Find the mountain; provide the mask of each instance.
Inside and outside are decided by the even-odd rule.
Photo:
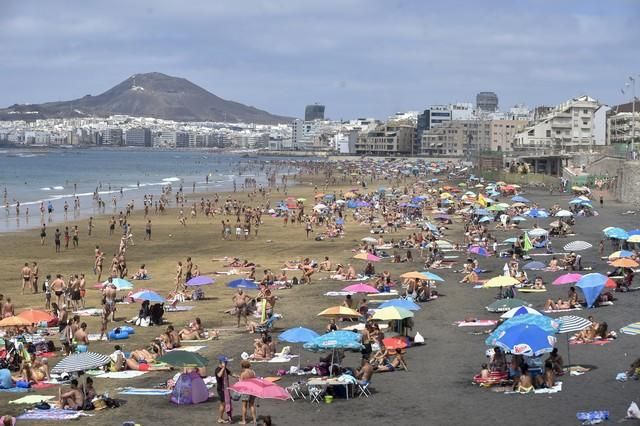
[[[192,83],[186,79],[170,76],[156,72],[141,74],[136,74],[103,93],[95,96],[89,95],[70,101],[51,102],[40,104],[17,104],[0,110],[0,120],[29,120],[55,118],[68,118],[94,116],[105,117],[116,114],[157,118],[178,121],[198,121],[239,122],[269,124],[291,122],[292,118],[274,115],[254,107],[223,99]]]

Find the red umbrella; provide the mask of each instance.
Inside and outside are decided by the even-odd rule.
[[[387,349],[403,349],[408,347],[409,346],[408,342],[406,338],[398,337],[387,337],[389,338],[384,338],[382,342]]]
[[[617,285],[615,281],[610,278],[609,277],[605,283],[605,288],[613,289],[617,288]]]
[[[238,393],[254,396],[263,399],[273,399],[286,400],[291,398],[291,397],[286,389],[269,381],[258,378],[250,378],[252,379],[241,380],[228,387]]]
[[[52,315],[45,311],[29,309],[18,314],[18,316],[24,319],[29,321],[33,324],[43,322],[47,322],[51,321],[54,317]]]

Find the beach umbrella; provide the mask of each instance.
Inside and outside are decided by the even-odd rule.
[[[375,288],[369,285],[361,283],[356,284],[350,285],[342,289],[342,291],[346,292],[355,293],[379,293],[379,291]]]
[[[29,309],[22,312],[17,315],[20,317],[31,322],[33,324],[43,322],[47,322],[51,321],[54,317],[49,313],[44,311],[38,310]]]
[[[630,233],[629,239],[628,237],[627,242],[632,243],[640,243],[640,235],[636,234],[631,235]]]
[[[327,194],[321,193],[319,193],[315,195],[314,198],[317,199],[324,197]]]
[[[522,207],[526,207],[526,204],[525,204],[521,202],[516,202],[511,205],[511,207],[517,207],[515,208]]]
[[[248,395],[263,399],[268,399],[287,400],[292,398],[286,389],[274,383],[264,379],[258,378],[251,378],[249,379],[239,380],[239,381],[229,386],[230,389],[240,394]]]
[[[362,252],[357,254],[353,257],[356,259],[364,260],[373,262],[377,262],[381,260],[381,258],[370,253],[364,252]]]
[[[542,315],[540,312],[528,306],[519,306],[511,309],[501,315],[501,318],[508,319],[512,318],[516,316],[527,315]]]
[[[112,283],[116,288],[118,290],[130,290],[134,288],[133,284],[129,281],[125,279],[119,278],[112,278]],[[108,285],[109,284],[109,280],[107,280],[102,283],[103,287]]]
[[[84,352],[82,353],[76,353],[68,356],[61,360],[51,371],[51,373],[58,374],[67,373],[71,373],[89,370],[101,367],[109,363],[110,361],[110,356],[92,352]]]
[[[419,273],[426,277],[427,280],[433,281],[437,281],[444,282],[445,280],[440,276],[436,274],[429,271],[423,271]]]
[[[241,279],[236,279],[231,281],[227,283],[227,287],[233,288],[254,289],[258,289],[259,287],[255,282],[244,278],[239,278]]]
[[[311,351],[333,350],[338,349],[343,349],[360,350],[363,346],[361,343],[361,334],[357,332],[342,330],[336,330],[317,337],[304,344],[304,348]]]
[[[582,277],[576,284],[577,287],[581,289],[584,295],[587,307],[592,307],[597,298],[600,294],[604,287],[608,279],[605,275],[598,273],[591,273]]]
[[[377,310],[372,317],[373,320],[380,320],[385,321],[396,320],[400,320],[414,316],[414,313],[410,310],[395,306],[383,308]]]
[[[185,283],[186,286],[197,286],[210,285],[214,283],[214,279],[211,278],[207,276],[198,276],[192,278]]]
[[[562,275],[555,279],[552,283],[554,285],[561,285],[575,283],[579,281],[583,276],[583,275],[576,273],[567,273]]]
[[[529,236],[536,237],[543,236],[548,234],[548,231],[542,228],[535,228],[528,231]]]
[[[621,328],[620,331],[621,333],[629,335],[639,335],[640,333],[640,322],[635,322],[637,323],[633,323]]]
[[[567,364],[570,364],[570,352],[569,335],[583,330],[588,327],[592,324],[589,320],[582,317],[577,316],[573,315],[568,315],[559,317],[558,320],[562,322],[558,333],[565,334],[566,338],[567,346]]]
[[[161,357],[157,358],[157,362],[165,363],[175,367],[186,368],[199,368],[206,367],[210,360],[195,352],[190,352],[178,349],[167,352]]]
[[[565,245],[563,248],[566,251],[579,251],[588,249],[592,247],[593,246],[589,243],[585,241],[574,241]]]
[[[531,201],[526,198],[518,195],[511,198],[511,201],[523,203],[531,203],[529,202]]]
[[[517,237],[511,237],[504,240],[503,243],[507,243],[511,244],[515,243],[518,239]]]
[[[316,338],[320,335],[313,330],[303,327],[294,327],[286,330],[279,335],[278,338],[280,341],[284,341],[290,343],[306,343]]]
[[[620,258],[611,262],[611,265],[616,267],[627,268],[636,268],[640,265],[636,261],[630,258]]]
[[[394,350],[407,348],[409,345],[408,339],[405,337],[396,336],[398,337],[388,337],[383,339],[382,342],[385,348],[388,349]]]
[[[440,249],[447,250],[453,249],[453,245],[451,242],[444,240],[436,240],[435,242],[436,246]]]
[[[531,306],[531,304],[525,301],[519,299],[513,298],[508,299],[500,299],[495,301],[485,308],[490,312],[498,313],[501,312],[506,312],[514,308],[522,306]]]
[[[296,201],[303,202],[307,201],[306,200],[306,198],[304,198],[300,197],[302,198],[297,198]]]
[[[315,211],[319,211],[324,210],[328,208],[325,204],[321,203],[317,203],[313,208]]]
[[[510,221],[518,223],[521,222],[528,220],[525,218],[520,216],[516,216],[510,219],[512,220]]]
[[[556,212],[555,216],[558,217],[569,217],[573,216],[573,213],[567,210],[561,210],[557,212]]]
[[[545,211],[534,208],[527,211],[525,214],[526,215],[533,218],[545,218],[549,217],[549,214]]]
[[[421,310],[421,306],[412,301],[407,299],[392,299],[380,304],[379,308],[397,307],[412,311],[416,311]]]
[[[474,212],[475,215],[482,216],[489,215],[490,213],[487,209],[477,208],[479,209],[475,209]]]
[[[518,280],[510,276],[499,275],[501,276],[494,277],[485,282],[483,286],[485,288],[493,288],[513,286],[513,285],[520,284]]]
[[[369,243],[376,243],[378,240],[376,238],[370,237],[365,237],[361,239],[361,241]]]
[[[634,254],[633,252],[626,250],[621,250],[613,253],[608,256],[609,261],[610,260],[614,260],[620,258],[628,258],[633,256]]]
[[[507,320],[496,328],[485,340],[485,344],[489,346],[495,346],[496,344],[495,340],[500,336],[503,331],[509,328],[520,324],[524,324],[537,326],[546,331],[552,334],[558,333],[558,331],[561,325],[560,321],[538,313],[539,314],[527,314],[515,316]]]
[[[162,303],[166,301],[164,298],[154,291],[150,290],[141,290],[129,296],[133,299],[140,301],[145,301]]]
[[[454,197],[453,196],[453,195],[447,192],[442,192],[444,193],[440,194],[440,198],[442,199],[446,199]]]
[[[628,233],[630,236],[636,235],[640,235],[640,229],[632,229],[634,230],[629,230]]]
[[[514,355],[539,356],[552,351],[556,343],[556,338],[549,332],[535,325],[525,324],[517,324],[502,331],[495,341],[495,345]]]
[[[34,323],[33,322],[20,316],[10,316],[0,320],[0,327],[15,327],[30,326]]]
[[[482,256],[486,256],[484,257],[490,256],[490,254],[486,248],[479,246],[471,246],[467,251],[470,253],[476,254]]]
[[[427,279],[425,275],[420,272],[416,271],[412,271],[410,272],[404,273],[400,275],[401,278],[410,279],[414,279],[425,280]]]
[[[493,218],[489,216],[485,216],[479,219],[479,223],[484,223],[489,222],[493,220]]]
[[[612,239],[625,240],[629,238],[629,234],[623,229],[618,227],[608,227],[603,230],[604,235]]]
[[[533,262],[529,262],[523,266],[523,269],[532,270],[540,270],[545,269],[546,265],[543,263],[539,261],[531,261]]]
[[[357,318],[361,316],[360,313],[350,308],[343,306],[336,306],[325,309],[316,316],[331,317],[352,317]]]

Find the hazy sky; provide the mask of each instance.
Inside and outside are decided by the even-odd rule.
[[[531,106],[557,103],[585,93],[609,104],[625,101],[620,91],[629,75],[640,74],[640,1],[632,0],[429,1],[377,0],[305,0],[71,1],[1,0],[0,5],[0,105],[74,99],[87,94],[98,94],[135,73],[154,71],[184,77],[223,98],[238,101],[284,115],[301,116],[307,103],[319,102],[327,105],[327,116],[334,118],[374,117],[383,118],[396,111],[425,109],[429,104],[461,101],[474,102],[477,91],[496,91],[503,109],[521,102]]]

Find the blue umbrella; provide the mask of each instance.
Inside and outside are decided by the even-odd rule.
[[[427,280],[438,281],[444,282],[445,280],[440,276],[436,274],[429,271],[423,271],[419,273],[425,276]]]
[[[521,323],[502,330],[495,341],[495,345],[514,355],[539,356],[552,351],[556,343],[556,339],[552,334],[538,326],[531,324]]]
[[[480,208],[477,209],[475,209],[474,214],[480,216],[484,216],[492,214],[488,210]]]
[[[578,198],[576,198],[569,201],[569,204],[582,204],[585,200]]]
[[[394,307],[403,308],[412,311],[417,311],[421,309],[419,305],[407,299],[393,299],[386,301],[379,306],[380,309],[388,307]]]
[[[640,235],[640,229],[633,229],[635,230],[631,230],[627,232],[629,236],[636,235]]]
[[[164,298],[155,292],[151,290],[141,290],[131,295],[132,299],[145,301],[161,303],[165,302]]]
[[[227,285],[228,287],[233,288],[255,289],[259,288],[257,284],[253,281],[251,281],[247,279],[241,278],[242,279],[238,279],[230,281]]]
[[[519,222],[526,221],[527,219],[523,217],[519,216],[516,216],[510,219],[512,220],[510,221],[515,222]]]
[[[528,216],[534,218],[545,218],[549,217],[549,215],[546,211],[533,208],[535,209],[531,209],[525,213]]]
[[[214,283],[213,279],[207,276],[201,276],[194,277],[185,283],[186,286],[197,286],[210,285]]]
[[[112,282],[118,290],[129,290],[134,288],[133,284],[129,281],[125,279],[119,278],[112,278]],[[109,280],[107,280],[102,283],[103,286],[106,286],[109,282]]]
[[[535,325],[548,332],[553,334],[558,333],[561,325],[561,322],[545,315],[531,314],[526,314],[522,315],[516,315],[507,320],[495,329],[487,338],[484,342],[489,346],[495,346],[498,338],[503,331],[509,328],[520,324]]]
[[[319,334],[312,330],[307,328],[301,327],[296,327],[288,329],[281,333],[278,337],[279,340],[291,343],[306,343],[320,336]]]
[[[629,237],[629,235],[624,229],[616,227],[611,227],[602,232],[609,238],[623,240],[627,240]]]
[[[511,237],[506,239],[502,242],[505,243],[514,243],[519,239],[516,237]]]
[[[335,197],[335,195],[331,194],[326,194],[324,197],[324,199],[329,200],[333,200]]]
[[[360,342],[361,337],[360,333],[351,331],[342,330],[338,330],[320,336],[304,344],[304,348],[311,351],[333,350],[338,349],[362,350],[363,346]]]
[[[592,307],[594,303],[597,299],[604,287],[608,277],[602,274],[598,273],[589,273],[581,278],[576,284],[576,287],[580,288],[584,294],[585,300],[588,308]]]
[[[344,224],[344,220],[343,218],[339,218],[335,220],[335,223],[338,225],[342,225]]]
[[[528,203],[531,201],[521,196],[515,196],[511,198],[511,201],[515,202]]]
[[[544,263],[537,261],[533,261],[524,265],[523,269],[536,270],[538,270],[545,269],[546,265]]]
[[[479,219],[479,223],[484,223],[492,221],[493,218],[489,216],[485,216]]]

